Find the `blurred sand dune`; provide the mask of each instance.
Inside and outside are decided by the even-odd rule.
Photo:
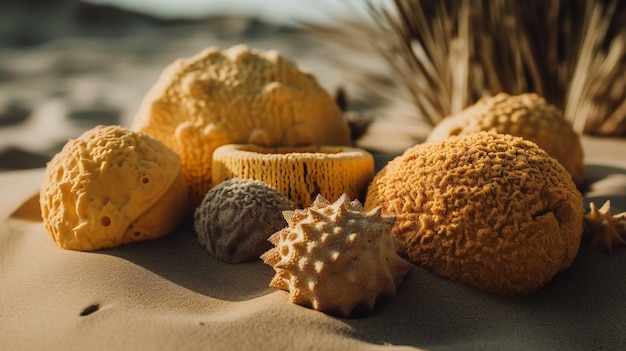
[[[108,6],[92,4],[74,0],[37,1],[28,0],[18,2],[0,1],[0,169],[16,169],[45,166],[40,160],[50,158],[67,140],[98,124],[120,124],[129,127],[143,96],[156,80],[162,69],[177,58],[191,56],[209,46],[225,48],[241,43],[260,49],[277,49],[290,59],[313,72],[323,86],[331,92],[340,85],[350,85],[347,73],[333,65],[336,60],[334,48],[323,43],[302,27],[266,23],[256,18],[229,16],[210,16],[194,19],[165,19]]]

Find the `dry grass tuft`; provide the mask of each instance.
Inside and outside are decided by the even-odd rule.
[[[367,13],[372,23],[361,21],[350,22],[343,30],[344,35],[364,34],[373,45],[376,51],[389,65],[397,85],[406,90],[411,100],[412,118],[433,126],[446,116],[458,112],[481,98],[503,92],[514,94],[536,92],[548,101],[562,109],[578,133],[603,135],[626,136],[626,24],[626,3],[619,0],[394,0],[383,4],[367,2]],[[370,89],[376,89],[383,94],[390,88],[388,82],[370,78],[366,83]],[[349,38],[343,42],[359,42]]]

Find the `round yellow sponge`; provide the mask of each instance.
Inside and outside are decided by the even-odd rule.
[[[188,201],[186,180],[182,175],[179,157],[161,142],[145,134],[127,130],[119,126],[98,126],[66,144],[63,148],[47,165],[45,175],[40,190],[40,203],[44,225],[59,246],[68,249],[86,251],[112,247],[127,243],[159,237],[168,233],[178,225],[184,217]]]
[[[482,290],[505,295],[531,293],[551,280],[556,273],[568,267],[577,255],[582,233],[583,213],[582,197],[565,168],[535,144],[518,137],[490,132],[479,132],[438,142],[429,142],[412,147],[391,162],[377,174],[368,189],[365,208],[371,209],[381,205],[384,213],[396,216],[396,222],[391,234],[403,243],[403,251],[411,261],[445,278],[460,281]]]
[[[192,205],[199,204],[213,184],[211,177],[212,156],[215,149],[221,145],[247,143],[270,147],[276,146],[325,145],[351,145],[350,131],[346,120],[330,95],[319,84],[314,76],[283,57],[275,50],[266,51],[251,49],[244,45],[238,45],[222,51],[215,47],[208,48],[188,59],[180,59],[168,66],[144,99],[140,110],[134,122],[134,128],[156,137],[177,152],[181,158],[183,172],[189,181]]]
[[[549,104],[541,97],[533,93],[529,93],[518,95],[510,95],[501,93],[493,97],[481,99],[475,104],[455,115],[448,117],[433,128],[426,141],[438,141],[454,135],[464,135],[481,131],[493,131],[498,133],[514,135],[532,141],[542,148],[551,156],[557,159],[570,173],[575,183],[579,186],[585,181],[585,170],[583,162],[583,151],[579,136],[575,132],[570,122],[564,118],[562,113],[556,106]]]

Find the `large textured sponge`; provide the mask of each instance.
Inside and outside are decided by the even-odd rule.
[[[429,142],[412,147],[393,160],[378,173],[369,187],[365,206],[367,210],[382,205],[383,212],[396,217],[396,223],[390,234],[403,242],[403,252],[413,262],[447,279],[458,280],[479,289],[503,295],[526,294],[535,291],[550,281],[556,273],[568,267],[577,255],[582,233],[583,213],[582,197],[565,168],[535,144],[518,137],[490,132],[479,132],[469,135],[449,138],[440,142]]]
[[[256,260],[266,251],[272,247],[268,239],[273,233],[288,225],[281,212],[295,209],[294,205],[290,200],[275,189],[260,181],[246,179],[234,178],[225,181],[208,191],[200,206],[195,209],[194,226],[199,242],[213,257],[229,263],[238,263]]]
[[[211,173],[213,151],[221,145],[249,143],[264,146],[327,145],[351,145],[350,132],[347,122],[332,98],[319,84],[315,77],[284,58],[276,51],[261,51],[238,45],[224,51],[211,47],[188,59],[179,59],[165,69],[159,79],[145,97],[134,123],[134,128],[154,136],[176,151],[181,157],[183,172],[189,181],[193,204],[197,205],[212,186]]]
[[[493,97],[481,99],[475,104],[455,115],[448,117],[433,128],[426,141],[438,141],[454,135],[465,135],[481,131],[490,131],[517,136],[532,141],[542,148],[551,156],[557,159],[568,171],[577,185],[581,186],[585,178],[585,170],[583,162],[583,151],[579,136],[574,131],[569,121],[564,118],[560,110],[553,105],[549,104],[541,97],[533,93],[529,93],[518,95],[510,95],[501,93]]]
[[[188,200],[186,182],[181,172],[180,161],[176,153],[157,140],[147,135],[127,130],[118,126],[99,126],[86,132],[77,139],[69,141],[63,148],[47,165],[45,175],[40,190],[40,203],[44,225],[59,246],[66,249],[88,251],[113,247],[127,243],[159,237],[168,233],[180,223],[184,216]]]

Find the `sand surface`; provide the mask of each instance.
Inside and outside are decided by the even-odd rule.
[[[56,247],[40,222],[36,195],[44,170],[6,172],[0,176],[0,216],[0,350],[66,350],[77,349],[128,350],[142,349],[159,350],[235,350],[277,349],[360,350],[402,348],[438,350],[540,350],[551,349],[574,350],[620,350],[626,348],[626,335],[622,332],[626,319],[626,250],[619,250],[612,255],[588,248],[585,240],[573,265],[536,293],[525,297],[502,297],[481,292],[458,283],[444,280],[416,266],[411,269],[396,298],[376,310],[371,316],[355,319],[340,319],[289,303],[286,292],[268,288],[274,270],[260,261],[243,264],[229,264],[213,259],[200,247],[192,230],[184,228],[160,239],[94,252],[73,252]],[[585,138],[590,185],[584,198],[600,204],[608,198],[616,209],[626,210],[626,160],[613,147],[624,147],[624,142]],[[390,155],[378,155],[379,164],[383,164]]]
[[[45,6],[34,0],[0,3],[0,171],[0,189],[0,350],[364,350],[385,349],[472,350],[626,350],[626,249],[610,255],[589,248],[585,241],[575,263],[538,292],[529,296],[505,298],[481,292],[458,283],[444,280],[414,265],[394,298],[370,316],[356,319],[339,319],[289,303],[286,292],[267,287],[274,270],[261,262],[231,265],[211,258],[199,245],[192,230],[186,227],[159,239],[96,252],[72,252],[56,247],[40,221],[37,196],[45,162],[70,138],[100,123],[129,125],[143,96],[164,66],[178,57],[189,56],[212,44],[225,48],[241,42],[262,49],[276,49],[315,73],[328,91],[347,83],[349,94],[358,89],[350,84],[351,74],[332,63],[353,60],[372,68],[373,75],[385,77],[376,57],[348,56],[337,48],[325,47],[300,29],[275,27],[247,18],[209,18],[196,22],[165,22],[135,14],[87,6],[74,0],[56,0]],[[615,211],[626,211],[626,140],[585,138],[586,163],[589,173],[589,185],[585,191],[585,207],[590,200],[600,205],[609,198]],[[413,136],[426,133],[412,125],[375,124],[361,144],[396,153],[411,144]],[[357,96],[349,107],[366,110],[373,101],[371,95]],[[395,155],[391,153],[376,153],[378,169]]]

